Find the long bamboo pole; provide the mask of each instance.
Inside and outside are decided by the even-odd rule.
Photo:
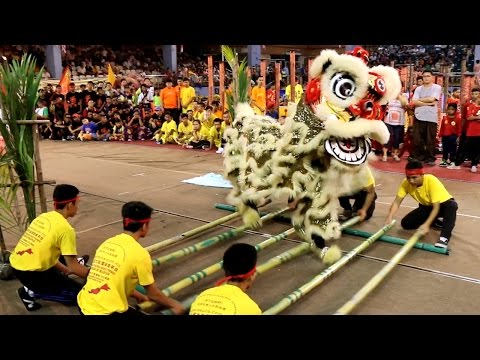
[[[43,183],[44,179],[43,178],[43,172],[40,153],[39,132],[38,123],[33,123],[32,127],[34,146],[34,161],[38,185],[40,204],[41,212],[43,213],[47,212],[47,204],[45,191]]]
[[[182,249],[152,260],[153,265],[156,266],[179,258],[187,255],[207,248],[218,243],[226,240],[241,234],[245,231],[253,227],[250,225],[242,225],[242,226],[235,228],[221,234],[208,239],[191,246]],[[272,219],[283,212],[290,209],[287,207],[279,210],[268,214],[260,218],[263,221],[267,221]]]
[[[170,296],[199,281],[206,277],[211,275],[217,272],[222,269],[223,261],[220,261],[201,270],[193,274],[188,276],[181,280],[173,284],[162,290],[162,291],[166,296]],[[284,232],[274,236],[254,246],[258,252],[282,240],[295,233],[295,230],[292,228]],[[147,301],[138,305],[141,310],[148,312],[154,311],[157,306],[156,302]]]
[[[373,277],[346,303],[333,314],[336,315],[346,315],[350,313],[363,299],[375,289],[405,256],[413,247],[418,240],[423,236],[417,231],[408,241],[394,256],[377,274]]]
[[[390,224],[386,225],[368,239],[345,255],[335,263],[321,272],[320,274],[316,276],[310,281],[299,288],[270,308],[263,312],[263,315],[274,315],[279,313],[307,294],[316,287],[322,283],[328,278],[345,265],[356,255],[368,247],[386,232],[394,226],[395,220]]]
[[[446,248],[440,248],[433,246],[435,245],[419,242],[418,242],[413,246],[418,249],[445,255],[449,255],[449,250]],[[378,241],[380,241],[398,245],[405,245],[408,240],[386,235],[379,237]],[[368,238],[373,234],[368,232],[355,229],[347,228],[342,231],[346,234],[366,238]]]
[[[311,245],[308,243],[301,243],[301,244],[269,260],[261,265],[257,267],[257,273],[260,274],[265,273],[265,272],[274,268],[307,252]],[[185,308],[189,308],[198,295],[196,294],[183,301],[182,304]],[[359,221],[359,216],[353,218],[342,224],[342,227],[352,226],[355,223]],[[277,237],[282,236],[283,238],[283,234],[289,235],[294,233],[294,229],[292,228],[281,234],[277,235]],[[172,315],[172,311],[168,309],[161,312],[162,314],[167,315]],[[275,238],[274,236],[273,238],[267,239],[265,242],[269,241]]]
[[[174,243],[193,236],[210,229],[216,226],[236,218],[240,216],[240,212],[236,212],[208,223],[175,236],[169,239],[164,240],[155,244],[145,247],[146,250],[151,253],[162,248]]]
[[[291,50],[290,53],[290,99],[288,99],[292,102],[295,102],[296,98],[296,83],[295,79],[296,75],[295,51]]]

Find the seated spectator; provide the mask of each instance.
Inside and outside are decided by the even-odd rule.
[[[82,121],[82,126],[78,136],[78,139],[82,141],[89,141],[93,140],[97,138],[97,127],[95,123],[86,118],[85,117]]]

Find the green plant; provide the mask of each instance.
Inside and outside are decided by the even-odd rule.
[[[246,59],[244,59],[240,64],[238,60],[238,55],[229,47],[223,44],[221,47],[222,54],[229,65],[232,71],[233,87],[233,93],[227,92],[227,101],[229,108],[231,119],[235,119],[235,115],[234,110],[236,104],[240,102],[248,102],[249,98],[248,90],[249,86],[249,78],[247,68],[248,70]]]
[[[35,71],[36,59],[30,55],[24,54],[20,61],[14,59],[11,64],[6,63],[0,64],[0,106],[2,113],[2,121],[0,121],[0,132],[5,142],[6,153],[0,157],[0,166],[4,166],[4,174],[0,175],[3,186],[11,182],[10,187],[5,187],[0,194],[0,221],[7,225],[16,222],[25,230],[27,226],[36,216],[34,188],[35,177],[34,166],[34,149],[33,126],[29,124],[25,125],[16,123],[20,120],[32,120],[36,118],[35,109],[38,98],[38,90],[44,67],[37,72]],[[26,215],[25,221],[20,219],[7,221],[7,217],[16,216],[8,207],[12,208],[16,199],[18,187],[12,183],[19,183],[23,193]],[[8,167],[14,169],[15,174],[7,177]]]

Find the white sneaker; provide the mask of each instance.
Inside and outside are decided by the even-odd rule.
[[[453,163],[445,168],[452,170],[457,170],[461,169],[461,167],[456,165]]]
[[[471,169],[472,174],[473,173],[477,172],[477,166],[472,166]]]
[[[220,148],[217,148],[219,149],[215,152],[218,154],[223,154],[224,150],[221,146]]]

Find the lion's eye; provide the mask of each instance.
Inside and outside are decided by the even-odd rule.
[[[350,97],[352,97],[356,89],[355,82],[352,77],[347,74],[343,73],[336,73],[331,80],[331,88],[334,95],[344,100]]]

